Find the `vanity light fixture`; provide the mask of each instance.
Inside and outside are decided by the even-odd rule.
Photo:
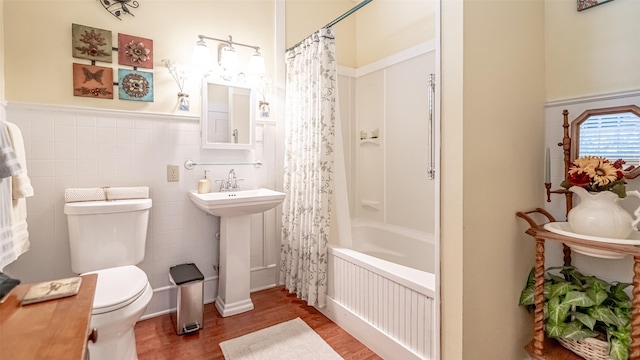
[[[210,53],[205,40],[210,40],[217,41],[221,43],[218,47],[218,63],[224,72],[222,76],[224,80],[231,80],[238,72],[238,55],[236,51],[236,47],[246,47],[255,49],[249,60],[248,72],[258,75],[263,75],[265,71],[264,59],[259,51],[260,47],[252,45],[234,42],[230,34],[227,40],[202,35],[198,35],[199,39],[193,49],[192,56],[192,61],[197,65],[206,68],[210,63]]]

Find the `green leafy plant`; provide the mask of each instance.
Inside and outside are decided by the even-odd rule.
[[[544,314],[546,335],[550,338],[561,338],[579,340],[590,337],[594,337],[607,340],[609,344],[609,355],[614,360],[627,360],[631,341],[631,301],[629,296],[624,290],[632,284],[616,282],[609,283],[594,276],[585,276],[572,266],[547,268],[544,285]],[[526,286],[521,293],[520,304],[531,310],[535,307],[534,303],[535,285],[534,268],[528,275]],[[552,271],[559,271],[553,275]]]

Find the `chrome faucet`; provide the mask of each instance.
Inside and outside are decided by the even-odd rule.
[[[234,169],[231,169],[228,174],[227,186],[230,191],[236,190],[237,186],[238,188],[236,175]]]
[[[216,180],[216,182],[220,182],[221,183],[219,192],[239,191],[240,189],[238,182],[243,180],[245,179],[239,179],[236,177],[235,170],[231,169],[228,174],[228,176],[227,180]]]

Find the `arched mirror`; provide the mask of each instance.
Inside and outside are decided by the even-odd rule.
[[[202,96],[202,109],[201,122],[202,148],[209,149],[254,149],[255,108],[254,110],[255,98],[254,89],[243,85],[206,79],[203,83]]]
[[[626,178],[632,179],[640,175],[640,107],[633,105],[621,106],[587,110],[571,122],[571,131],[572,145],[570,159],[572,161],[581,156],[601,156],[613,161],[623,159],[625,163],[623,172]]]

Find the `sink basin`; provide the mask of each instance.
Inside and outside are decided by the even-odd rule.
[[[248,215],[263,212],[271,209],[282,203],[285,197],[284,193],[264,188],[236,191],[232,192],[214,192],[203,194],[199,194],[195,191],[189,192],[189,197],[197,207],[213,215],[222,217]]]

